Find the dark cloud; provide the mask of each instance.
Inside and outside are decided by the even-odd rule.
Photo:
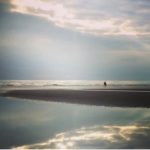
[[[12,4],[11,6],[10,0],[0,0],[0,12],[7,12],[12,8]]]

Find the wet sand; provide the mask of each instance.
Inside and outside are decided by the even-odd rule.
[[[150,107],[150,90],[136,89],[129,90],[129,89],[120,90],[114,89],[116,90],[65,90],[58,89],[52,90],[42,90],[36,89],[38,90],[16,90],[8,91],[5,93],[1,94],[1,96],[8,97],[20,98],[27,99],[38,100],[45,101],[49,101],[62,102],[79,104],[92,105],[110,106],[123,107]]]

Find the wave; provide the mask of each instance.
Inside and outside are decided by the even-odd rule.
[[[12,88],[17,87],[15,88],[26,87],[37,87],[41,88],[51,87],[71,87],[87,87],[87,88],[91,87],[99,88],[104,87],[104,81],[98,80],[65,80],[0,80],[0,88]],[[112,81],[106,81],[109,88],[110,87],[133,87],[137,86],[142,87],[150,87],[150,81],[114,81],[110,80]]]

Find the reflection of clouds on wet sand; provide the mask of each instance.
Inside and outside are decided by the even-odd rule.
[[[69,148],[146,148],[145,145],[150,147],[148,140],[150,137],[150,125],[145,125],[136,124],[132,125],[125,125],[127,126],[117,125],[112,126],[110,125],[104,126],[100,126],[84,127],[79,129],[66,132],[57,134],[55,137],[47,141],[39,143],[29,145],[25,145],[18,147],[14,147],[14,149],[21,149],[42,148]]]

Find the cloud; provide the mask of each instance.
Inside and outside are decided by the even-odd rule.
[[[145,0],[136,0],[135,2],[130,0],[125,0],[127,1],[122,0],[118,1],[119,0],[96,0],[92,1],[82,0],[70,0],[72,1],[64,0],[63,2],[59,0],[50,0],[52,1],[46,0],[10,0],[10,5],[12,6],[10,10],[11,12],[15,12],[25,14],[42,17],[52,22],[57,26],[68,29],[88,34],[100,36],[104,35],[107,36],[116,36],[120,35],[133,36],[149,36],[150,32],[149,28],[150,22],[148,18],[150,13],[148,5],[149,5],[149,1]]]
[[[46,148],[57,148],[57,149],[61,148],[65,149],[70,148],[129,148],[133,147],[136,148],[143,148],[149,146],[150,148],[150,144],[148,145],[144,145],[146,141],[146,139],[149,139],[150,135],[150,127],[147,125],[144,126],[139,124],[135,124],[133,125],[128,125],[124,126],[118,125],[110,126],[112,125],[100,126],[84,127],[79,129],[67,132],[60,133],[55,136],[55,137],[44,142],[16,147],[12,148],[15,149],[32,149],[37,148],[35,149]]]

